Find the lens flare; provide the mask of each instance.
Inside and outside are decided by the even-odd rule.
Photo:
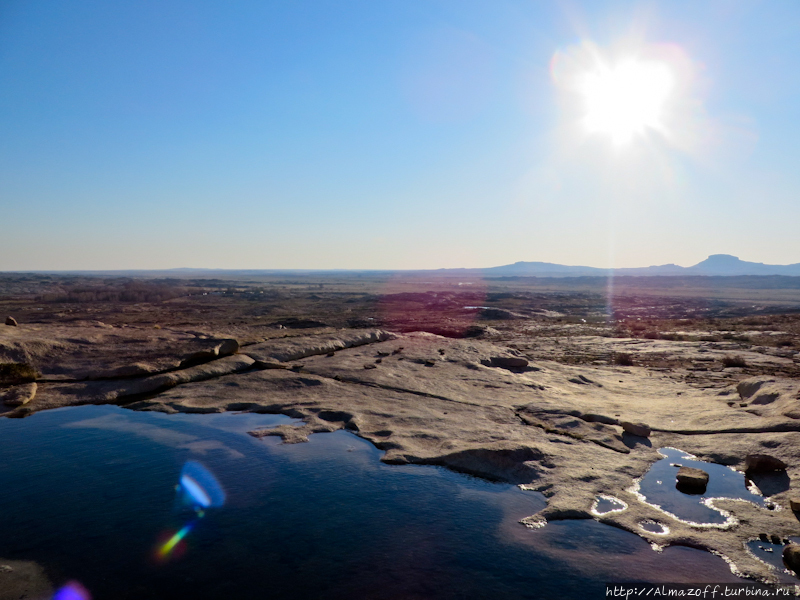
[[[159,548],[157,553],[159,558],[164,559],[168,558],[170,554],[174,549],[186,536],[193,529],[197,522],[196,520],[186,525],[172,536],[164,545]]]
[[[226,498],[225,493],[218,481],[210,471],[200,463],[195,461],[188,461],[184,466],[181,473],[179,487],[185,494],[189,503],[194,506],[205,508],[222,506]]]
[[[91,600],[92,596],[83,585],[76,581],[70,581],[56,592],[52,599],[53,600]]]
[[[200,485],[191,476],[183,475],[180,479],[180,484],[183,488],[194,501],[201,506],[206,507],[211,506],[211,500]]]
[[[182,509],[188,506],[195,512],[195,517],[156,548],[155,555],[158,560],[164,561],[174,554],[180,555],[185,546],[180,544],[205,515],[205,510],[211,507],[220,507],[225,503],[226,497],[225,493],[217,479],[208,469],[198,462],[194,461],[188,461],[183,466],[176,489],[178,493],[178,499],[183,505]]]

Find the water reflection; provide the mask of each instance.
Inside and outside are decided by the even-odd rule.
[[[639,483],[639,492],[646,502],[660,508],[681,520],[692,523],[706,525],[725,525],[730,521],[727,513],[713,506],[713,498],[728,498],[745,500],[762,507],[767,505],[765,498],[747,487],[743,473],[719,464],[700,461],[692,455],[674,448],[663,448],[658,451],[664,458],[654,463]],[[676,475],[681,465],[701,469],[709,473],[709,479],[705,494],[688,494],[676,489]]]
[[[515,522],[545,505],[540,496],[509,485],[495,484],[432,467],[384,465],[375,446],[345,431],[311,436],[308,444],[283,445],[278,438],[255,439],[244,433],[249,428],[274,426],[286,419],[268,415],[170,415],[133,412],[110,406],[89,406],[38,413],[25,420],[0,420],[0,514],[14,515],[14,519],[0,519],[0,557],[36,560],[47,567],[57,587],[78,579],[95,598],[134,599],[145,598],[242,599],[318,597],[329,598],[437,598],[534,597],[583,598],[602,594],[606,580],[735,581],[726,564],[716,556],[694,549],[669,548],[657,555],[640,536],[592,521],[554,523],[532,531]],[[140,435],[151,426],[219,445],[203,454],[202,463],[224,491],[224,506],[215,508],[215,488],[193,470],[188,473],[204,493],[193,493],[181,480],[184,466],[197,455],[181,438]],[[159,547],[185,530],[170,549],[168,561],[153,561],[153,540],[165,526],[170,527]],[[108,416],[115,427],[68,427],[64,425]],[[175,483],[181,486],[176,512]],[[181,441],[176,445],[161,443],[166,439]]]

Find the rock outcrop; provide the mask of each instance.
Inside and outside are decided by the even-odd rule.
[[[338,334],[315,336],[304,336],[272,340],[246,347],[245,354],[258,361],[267,362],[271,359],[281,362],[289,362],[312,356],[329,354],[340,350],[388,340],[393,336],[389,333],[381,330],[370,330],[366,331],[344,331]]]
[[[764,454],[749,454],[745,460],[745,472],[748,474],[761,474],[786,469],[787,464],[778,458]]]
[[[35,397],[37,389],[37,384],[33,382],[15,386],[4,392],[1,397],[3,402],[8,406],[13,407],[17,407],[25,405]]]
[[[625,432],[635,436],[644,437],[646,438],[651,436],[651,428],[647,425],[643,423],[636,423],[625,421],[621,422],[622,427]]]

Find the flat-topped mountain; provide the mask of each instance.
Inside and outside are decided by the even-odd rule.
[[[694,275],[717,276],[768,275],[800,276],[800,263],[785,265],[774,265],[745,261],[731,255],[715,254],[693,266],[687,267],[671,264],[634,268],[605,269],[585,266],[571,266],[541,262],[518,262],[513,264],[483,269],[486,274],[505,276],[539,276],[543,277],[564,276],[605,276],[612,273],[616,275],[651,276],[687,276]]]

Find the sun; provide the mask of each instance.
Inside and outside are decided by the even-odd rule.
[[[666,110],[675,85],[675,76],[667,63],[658,61],[627,58],[612,65],[601,62],[597,63],[578,78],[578,90],[583,98],[585,113],[583,123],[588,133],[608,135],[615,144],[624,144],[639,136],[645,135],[650,131],[665,133],[665,122]]]

